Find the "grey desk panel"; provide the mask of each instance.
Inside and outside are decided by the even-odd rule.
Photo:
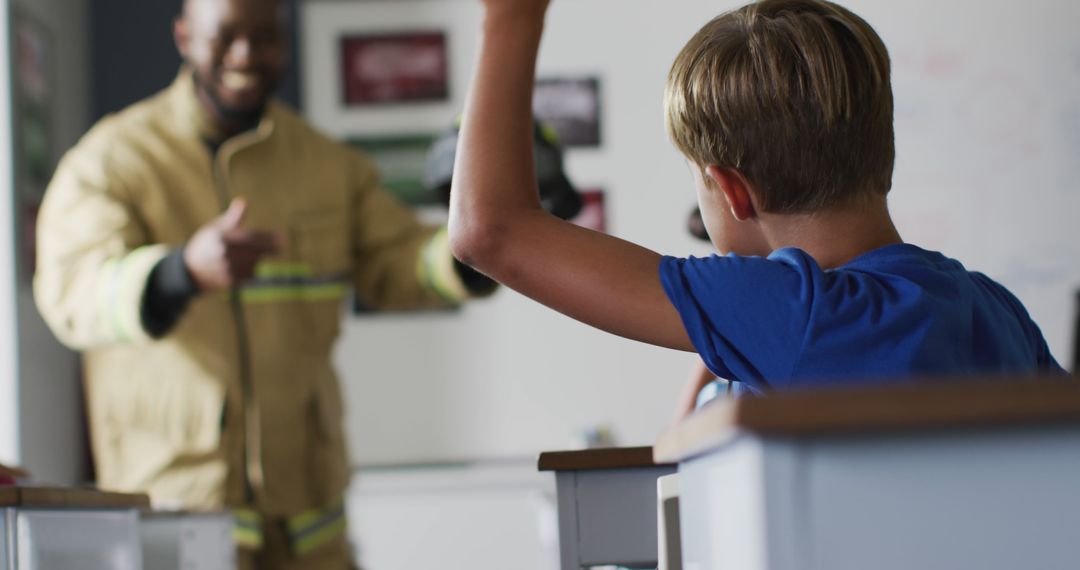
[[[1028,568],[1044,570],[1074,570],[1080,567],[1080,426],[1061,426],[884,438],[824,439],[807,443],[805,469],[808,515],[804,531],[815,548],[811,553],[815,568],[835,570],[877,569],[882,570],[978,568],[982,570]]]
[[[138,531],[138,515],[134,509],[102,511],[67,509],[61,510],[18,509],[15,518],[15,547],[17,560],[16,570],[142,570],[142,562]]]
[[[559,503],[560,551],[562,570],[574,570],[595,565],[621,565],[633,567],[655,567],[657,563],[657,529],[656,492],[657,478],[675,472],[675,466],[654,466],[641,468],[562,471],[556,474],[557,490]]]
[[[746,433],[728,445],[680,464],[681,514],[685,570],[737,568],[741,570],[883,570],[979,568],[985,570],[1028,568],[1052,570],[1080,568],[1080,425],[1021,426],[959,430],[934,430],[893,434],[773,438]]]
[[[14,539],[10,531],[12,526],[9,522],[9,517],[13,516],[13,510],[9,508],[0,508],[0,569],[7,570],[12,570],[14,567],[13,551],[9,545]]]
[[[149,570],[236,570],[236,550],[233,539],[234,520],[229,512],[216,513],[190,513],[144,514],[140,521],[140,534],[144,565]]]

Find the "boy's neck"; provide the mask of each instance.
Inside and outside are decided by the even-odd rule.
[[[867,252],[886,246],[903,242],[891,219],[885,195],[875,195],[852,204],[807,214],[758,214],[763,234],[773,250],[788,247],[794,247],[805,251],[824,269],[836,268]]]

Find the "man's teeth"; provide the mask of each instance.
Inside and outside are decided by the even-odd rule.
[[[222,82],[225,87],[231,90],[241,90],[253,87],[257,84],[258,78],[256,74],[237,72],[225,72],[222,76]]]

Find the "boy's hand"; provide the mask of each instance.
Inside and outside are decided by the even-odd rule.
[[[480,0],[485,9],[484,28],[490,37],[492,32],[501,31],[516,33],[513,30],[538,28],[543,25],[544,14],[548,11],[549,0]]]
[[[544,12],[548,11],[548,5],[551,0],[481,0],[487,10],[488,14],[509,15],[538,16],[543,16]]]
[[[282,240],[277,233],[244,228],[244,222],[247,206],[243,199],[234,199],[227,211],[218,218],[199,229],[184,248],[183,258],[200,291],[209,291],[238,284],[251,278],[260,258],[278,253]]]

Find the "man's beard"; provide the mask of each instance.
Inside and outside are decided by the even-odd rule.
[[[214,89],[202,79],[198,72],[193,72],[193,76],[196,89],[202,92],[213,107],[217,117],[242,130],[247,130],[255,127],[263,116],[267,102],[266,98],[256,107],[252,109],[239,109],[232,107],[221,101]]]

